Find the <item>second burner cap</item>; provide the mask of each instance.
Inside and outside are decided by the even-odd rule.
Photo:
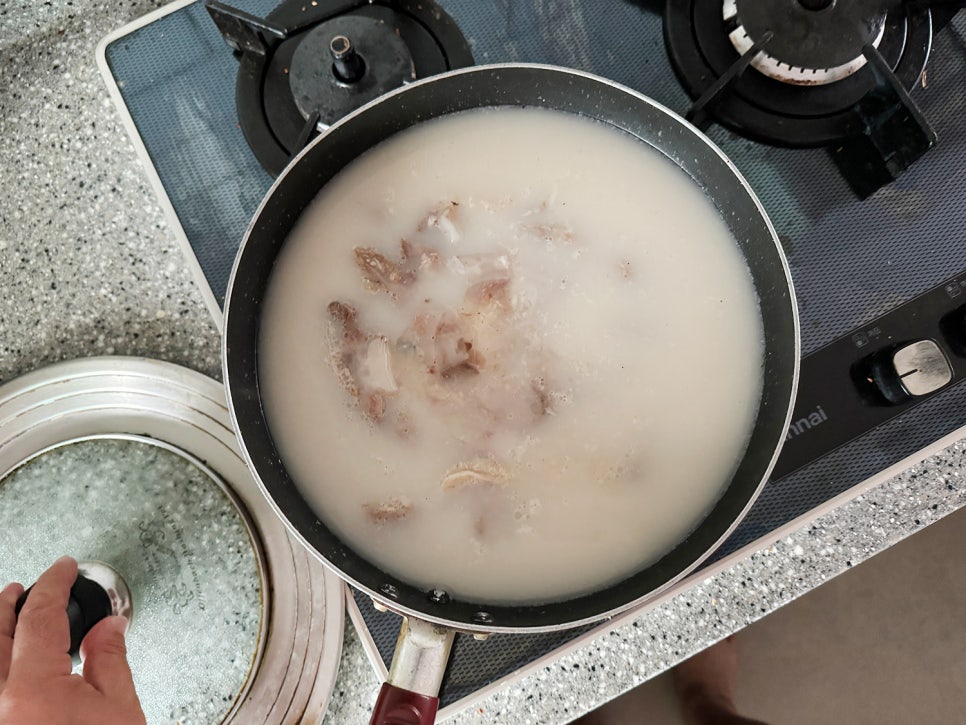
[[[414,63],[408,47],[387,23],[377,19],[357,16],[343,16],[320,24],[311,30],[300,43],[293,54],[289,76],[290,87],[300,113],[307,119],[315,112],[319,113],[319,122],[328,125],[365,103],[416,78]]]

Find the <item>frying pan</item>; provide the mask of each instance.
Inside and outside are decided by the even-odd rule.
[[[799,351],[797,311],[788,268],[773,228],[752,190],[724,154],[707,138],[675,114],[641,94],[601,78],[573,70],[540,65],[512,64],[472,67],[429,78],[387,94],[334,124],[293,160],[274,183],[251,222],[236,259],[226,300],[223,357],[225,385],[240,445],[257,480],[278,515],[314,554],[352,585],[367,593],[378,604],[405,616],[395,657],[372,723],[432,723],[435,716],[438,692],[454,631],[476,633],[558,630],[606,618],[636,605],[663,590],[695,568],[736,526],[766,481],[780,449],[793,406],[798,372]],[[586,595],[541,605],[495,606],[456,598],[411,586],[355,552],[328,528],[302,496],[278,455],[259,392],[258,347],[261,304],[276,258],[303,211],[330,179],[364,152],[397,133],[420,122],[463,110],[501,106],[542,107],[589,117],[621,129],[665,155],[694,179],[722,214],[748,264],[760,302],[764,332],[763,389],[750,441],[725,491],[704,519],[691,533],[657,561],[623,580]],[[715,375],[715,350],[707,350],[707,375]],[[701,334],[699,324],[681,334]]]

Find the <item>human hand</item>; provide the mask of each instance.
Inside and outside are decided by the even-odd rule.
[[[18,725],[32,723],[82,725],[130,725],[146,723],[126,658],[125,640],[126,621],[121,617],[108,617],[95,624],[81,644],[83,675],[72,674],[72,665],[69,653],[70,633],[66,611],[70,590],[77,576],[77,561],[65,556],[55,562],[36,582],[18,618],[15,613],[15,605],[24,588],[18,584],[10,584],[0,591],[0,725]]]

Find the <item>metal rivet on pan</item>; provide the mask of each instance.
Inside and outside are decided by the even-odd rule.
[[[477,611],[473,616],[473,621],[480,624],[489,624],[493,622],[493,618],[491,614],[487,612],[483,611]]]
[[[438,589],[434,589],[427,593],[428,598],[432,603],[444,605],[450,602],[450,596],[444,590]]]
[[[394,585],[386,583],[380,586],[379,589],[381,593],[388,597],[392,599],[397,599],[399,595],[398,589]]]
[[[373,608],[379,612],[384,612],[389,611],[387,607],[379,601],[374,598],[371,598]]]

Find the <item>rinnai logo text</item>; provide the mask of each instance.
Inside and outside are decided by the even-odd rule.
[[[811,429],[820,425],[828,420],[827,414],[820,405],[807,415],[794,421],[791,423],[786,437],[786,441],[790,440],[798,436]]]

